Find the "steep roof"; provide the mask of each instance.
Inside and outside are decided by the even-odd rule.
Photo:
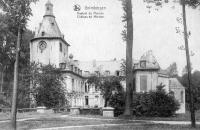
[[[160,67],[156,59],[153,54],[152,50],[150,50],[148,51],[142,55],[138,63],[136,65],[135,63],[134,69],[137,70],[159,70],[160,68]],[[142,66],[142,62],[146,62],[143,64]]]
[[[185,89],[185,87],[179,82],[177,78],[170,78],[169,81],[169,88],[172,89]]]
[[[48,16],[44,16],[42,21],[39,26],[38,30],[35,34],[35,38],[42,37],[58,37],[63,38],[63,36],[60,30],[54,17]]]
[[[160,69],[158,72],[158,76],[161,77],[167,77],[168,79],[169,75],[168,72],[166,70]]]
[[[110,75],[115,75],[116,71],[120,71],[122,60],[114,60],[102,61],[98,61],[95,60],[91,61],[80,61],[78,62],[79,68],[85,71],[89,71],[90,73],[94,73],[96,71],[104,72],[109,71],[110,73]]]
[[[53,13],[53,4],[49,1],[45,4],[46,8],[46,11],[44,15],[41,23],[40,23],[38,28],[36,32],[35,33],[34,39],[30,40],[32,41],[36,39],[50,39],[54,38],[62,40],[62,41],[68,45],[70,45],[64,40],[64,36],[61,32],[55,19],[55,17]]]

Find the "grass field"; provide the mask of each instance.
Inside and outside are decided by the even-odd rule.
[[[65,118],[45,118],[35,119],[27,121],[18,122],[17,125],[18,130],[25,130],[41,128],[60,127],[66,127],[62,129],[62,130],[65,129],[75,130],[73,129],[80,130],[125,130],[170,130],[199,130],[200,128],[198,125],[196,129],[191,129],[190,126],[180,125],[166,125],[158,124],[146,123],[141,121],[137,121],[119,120],[92,120],[82,119],[78,119],[67,117]],[[0,130],[8,130],[10,129],[10,125],[8,121],[7,123],[0,123]],[[87,125],[83,127],[73,127],[67,128],[67,127],[72,126],[84,126],[82,125]],[[101,124],[106,124],[108,125],[103,125]],[[87,126],[89,125],[94,125],[92,126]]]
[[[142,120],[156,120],[171,121],[190,121],[190,112],[188,111],[187,110],[185,114],[178,114],[173,117],[131,117],[131,119]],[[196,121],[200,121],[200,111],[198,111],[195,113],[196,117]]]
[[[34,112],[30,113],[18,113],[17,115],[18,119],[23,118],[36,118],[29,120],[25,121],[21,121],[17,122],[18,130],[25,130],[41,128],[58,127],[62,127],[77,126],[77,127],[64,128],[64,129],[68,129],[73,130],[71,129],[82,130],[112,130],[161,130],[159,129],[166,130],[193,130],[190,126],[184,125],[173,125],[155,124],[149,123],[142,121],[132,121],[122,117],[114,118],[110,118],[113,119],[119,119],[117,120],[110,120],[107,118],[100,116],[85,115],[81,115],[73,116],[74,118],[70,116],[61,116],[64,114],[59,113],[55,114],[51,112],[43,114],[35,113],[37,112]],[[189,121],[190,119],[190,115],[187,111],[187,113],[183,115],[179,115],[175,117],[166,118],[150,117],[133,117],[130,119],[143,120],[164,120],[173,121],[171,120],[178,121],[176,120],[183,121]],[[10,122],[0,122],[0,130],[10,130]],[[8,113],[0,113],[0,121],[4,120],[8,120],[10,118],[10,114]],[[200,121],[200,112],[197,112],[196,115],[197,120]],[[98,120],[92,119],[85,119],[85,117],[98,118],[100,118]],[[196,126],[198,127],[194,130],[200,130],[200,126]],[[84,117],[82,118],[76,118],[77,117]],[[79,127],[79,126],[83,126],[84,124],[84,127]],[[105,120],[100,120],[102,119],[107,119]],[[103,124],[107,124],[108,125],[103,125]]]

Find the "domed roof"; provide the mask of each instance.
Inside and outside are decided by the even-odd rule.
[[[140,61],[146,61],[146,68],[150,68],[159,69],[160,68],[158,63],[156,59],[153,54],[153,52],[154,51],[150,50],[145,53],[145,54],[141,56]]]

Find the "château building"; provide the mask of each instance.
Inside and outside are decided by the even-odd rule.
[[[88,107],[104,107],[104,100],[100,92],[94,84],[88,84],[87,81],[88,77],[95,75],[98,76],[120,76],[124,77],[121,67],[122,60],[116,60],[116,59],[105,61],[89,61],[85,62],[76,60],[73,59],[73,55],[69,55],[68,52],[70,45],[65,39],[58,26],[53,13],[53,4],[48,1],[45,6],[46,11],[40,24],[38,29],[35,33],[35,37],[31,40],[30,45],[30,62],[34,62],[44,64],[51,64],[62,69],[61,73],[63,74],[65,84],[64,85],[65,89],[69,92],[74,92],[77,94],[70,101],[71,106]],[[185,90],[183,86],[179,82],[176,78],[171,78],[166,71],[162,70],[159,65],[156,59],[153,55],[152,51],[149,51],[143,55],[138,62],[134,61],[133,72],[134,76],[135,90],[133,91],[140,92],[148,92],[151,90],[155,90],[157,86],[161,84],[166,86],[163,88],[168,92],[173,91],[175,98],[180,102],[181,106],[177,113],[185,113]],[[120,83],[125,87],[125,80]]]

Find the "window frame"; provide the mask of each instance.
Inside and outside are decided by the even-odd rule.
[[[61,42],[60,41],[59,48],[60,52],[64,51],[63,50],[63,47]]]
[[[148,76],[146,75],[140,75],[140,91],[143,92],[147,92],[148,88]],[[144,83],[142,83],[142,81],[145,81],[145,87],[144,85],[143,87]]]

